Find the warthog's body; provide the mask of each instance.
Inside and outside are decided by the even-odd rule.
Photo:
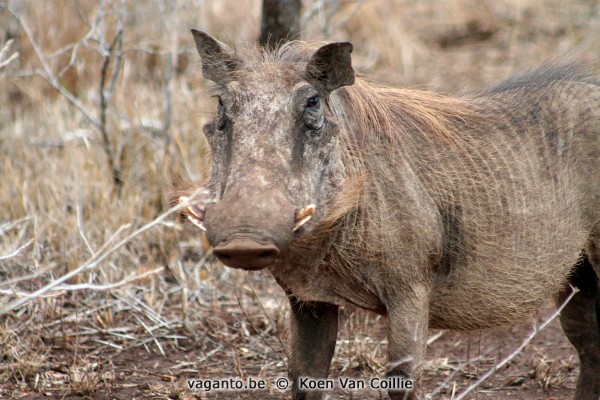
[[[424,354],[428,327],[456,329],[476,329],[519,321],[531,314],[547,297],[564,295],[576,264],[580,270],[570,281],[582,289],[564,310],[563,327],[580,354],[582,364],[577,399],[596,400],[600,395],[600,299],[596,274],[600,271],[600,86],[573,65],[540,69],[474,95],[456,98],[416,91],[386,88],[371,84],[349,72],[350,44],[332,44],[318,50],[302,43],[291,44],[279,52],[243,60],[204,34],[194,33],[203,61],[204,75],[220,84],[219,95],[223,100],[216,122],[206,128],[215,159],[209,188],[219,202],[206,210],[206,228],[217,255],[225,264],[254,270],[266,266],[290,296],[292,306],[290,372],[293,379],[300,376],[325,377],[333,353],[337,324],[337,305],[353,304],[388,316],[390,374],[417,378]],[[317,213],[307,224],[297,214],[294,226],[293,211],[313,202]],[[295,388],[295,397],[320,397],[319,392],[303,392]],[[312,92],[317,93],[322,105],[313,108]],[[391,393],[401,398],[415,393]],[[204,220],[204,211],[193,214]]]
[[[569,274],[579,257],[594,224],[600,217],[600,86],[586,83],[548,80],[543,70],[506,85],[458,100],[404,90],[378,88],[359,82],[331,94],[331,104],[335,115],[345,115],[337,120],[357,150],[346,149],[346,158],[359,157],[345,165],[357,163],[348,175],[364,175],[364,183],[357,207],[334,229],[328,230],[325,241],[314,246],[324,252],[321,258],[306,250],[307,238],[300,238],[298,247],[293,243],[285,256],[269,270],[302,301],[323,301],[341,305],[347,302],[385,314],[386,296],[393,282],[412,284],[420,278],[432,285],[429,309],[430,327],[450,329],[477,329],[521,320],[538,307],[542,301],[565,288]],[[355,119],[355,110],[369,112],[369,118],[380,118],[386,125],[378,129]],[[369,104],[365,97],[377,95],[377,103]],[[571,78],[567,69],[560,78]]]

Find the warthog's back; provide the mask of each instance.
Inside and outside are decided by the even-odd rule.
[[[421,174],[440,209],[444,229],[441,274],[437,275],[436,293],[431,303],[431,325],[452,328],[476,328],[512,322],[527,316],[545,299],[557,293],[563,288],[592,228],[600,219],[600,87],[580,75],[572,66],[552,69],[544,69],[512,79],[471,99],[474,105],[489,116],[484,120],[463,121],[464,133],[426,164],[420,164]]]

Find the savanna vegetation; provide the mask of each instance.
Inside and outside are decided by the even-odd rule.
[[[269,380],[285,375],[286,303],[283,293],[266,273],[248,273],[227,269],[214,260],[206,242],[198,230],[165,204],[164,191],[180,178],[200,183],[208,177],[209,155],[201,127],[214,113],[216,102],[206,91],[211,85],[201,78],[200,63],[189,29],[197,27],[230,44],[259,41],[262,2],[249,0],[156,0],[141,2],[119,0],[0,1],[0,314],[0,398],[112,398],[127,399],[256,398],[256,393],[208,393],[187,390],[187,378],[230,377],[263,377]],[[476,90],[516,72],[550,60],[587,59],[594,65],[600,53],[600,5],[593,1],[475,0],[306,0],[301,3],[300,29],[303,40],[348,40],[354,44],[353,66],[371,79],[393,85],[461,94]],[[514,358],[466,398],[561,399],[573,393],[577,371],[576,355],[555,320]],[[519,346],[534,328],[529,325],[474,333],[431,332],[424,382],[433,398],[452,399]],[[381,377],[385,369],[384,320],[371,314],[345,308],[331,376]],[[334,398],[381,398],[384,392],[338,392]],[[281,398],[283,393],[273,388],[260,394],[260,398]],[[546,321],[553,310],[544,307],[535,320]]]

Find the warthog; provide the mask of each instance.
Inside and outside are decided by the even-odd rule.
[[[212,151],[212,174],[206,188],[210,201],[191,203],[185,213],[205,231],[217,258],[229,267],[255,270],[267,268],[288,295],[291,307],[289,365],[294,399],[321,398],[322,392],[302,390],[297,381],[299,377],[326,378],[336,343],[339,306],[353,305],[388,316],[388,375],[414,379],[416,390],[401,389],[389,392],[392,398],[417,398],[420,392],[418,380],[425,353],[428,328],[471,330],[513,323],[527,318],[546,298],[566,299],[572,285],[580,289],[560,315],[564,331],[580,355],[581,366],[575,399],[597,400],[600,395],[600,157],[600,84],[577,65],[545,67],[520,75],[478,93],[460,97],[376,85],[357,75],[351,65],[352,44],[341,42],[318,46],[294,41],[272,51],[235,52],[203,32],[193,31],[205,78],[216,82],[215,95],[219,100],[215,119],[203,128]]]

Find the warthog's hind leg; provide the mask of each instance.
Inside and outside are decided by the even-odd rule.
[[[600,290],[598,278],[600,270],[600,236],[592,237],[584,257],[572,276],[570,283],[580,289],[563,310],[561,314],[561,324],[566,335],[577,351],[580,359],[580,370],[574,399],[581,400],[600,400]]]

